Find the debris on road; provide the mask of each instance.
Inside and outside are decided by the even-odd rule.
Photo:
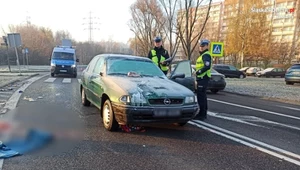
[[[39,96],[38,99],[43,99],[43,97],[41,96]]]
[[[35,101],[37,101],[32,98],[28,97],[24,97],[23,100],[26,100],[31,102]]]
[[[0,110],[0,114],[5,114],[6,113],[8,109],[5,108],[1,108]]]
[[[60,93],[57,93],[56,96],[60,96]]]
[[[19,93],[23,93],[22,89],[21,91],[20,89]]]
[[[122,132],[123,131],[128,133],[131,132],[136,132],[134,131],[145,132],[146,131],[144,127],[140,126],[136,126],[126,125],[121,125]]]

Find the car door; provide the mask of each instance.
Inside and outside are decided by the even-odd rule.
[[[169,78],[174,81],[188,88],[193,91],[195,90],[195,79],[192,75],[192,69],[191,65],[190,60],[183,60],[185,61],[180,61],[175,67],[173,72],[171,73]]]
[[[93,72],[95,65],[97,62],[99,58],[97,56],[93,58],[88,66],[88,67],[86,71],[83,76],[84,76],[83,83],[85,84],[86,90],[85,92],[87,97],[89,101],[93,102],[93,89],[91,87],[91,81],[93,77]]]
[[[101,71],[103,74],[104,68],[104,63],[105,57],[103,56],[102,55],[94,66],[93,72],[90,81],[90,86],[92,93],[93,91],[92,97],[93,103],[100,108],[101,104],[101,97],[103,93],[103,85],[102,76],[100,74]]]

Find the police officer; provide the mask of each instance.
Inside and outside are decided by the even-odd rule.
[[[203,120],[207,118],[207,108],[208,110],[207,101],[206,91],[208,84],[209,80],[211,76],[212,58],[208,50],[210,41],[204,39],[199,42],[200,44],[200,55],[196,61],[196,70],[197,90],[197,99],[200,110],[199,112],[194,119]]]
[[[166,60],[170,58],[167,49],[166,51],[162,45],[162,41],[161,37],[157,36],[159,37],[155,37],[154,42],[155,47],[149,51],[148,58],[149,58],[163,71],[165,75],[168,73],[168,65],[171,64],[167,61]]]

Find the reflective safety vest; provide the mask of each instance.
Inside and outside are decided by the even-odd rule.
[[[207,51],[201,55],[196,61],[196,71],[197,71],[203,68],[205,63],[204,63],[202,59],[203,55],[208,54],[210,56],[211,60],[211,62],[210,69],[205,72],[198,75],[196,76],[199,78],[201,78],[205,76],[206,75],[209,77],[211,77],[212,59],[212,58],[209,52],[210,51]]]
[[[153,48],[153,50],[151,50],[152,56],[152,60],[158,67],[159,61],[158,63],[158,58],[156,54],[156,52]],[[160,67],[162,71],[168,71],[168,66],[164,66],[160,64]],[[162,62],[166,60],[164,56],[161,56],[161,60],[160,61]]]

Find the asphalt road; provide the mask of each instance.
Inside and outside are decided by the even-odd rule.
[[[115,132],[109,132],[104,129],[98,110],[94,106],[86,107],[81,106],[78,78],[61,77],[51,78],[47,76],[30,85],[23,93],[16,111],[7,113],[14,113],[17,121],[21,122],[21,129],[36,128],[46,129],[61,137],[58,143],[48,146],[53,149],[39,153],[20,156],[4,160],[3,170],[34,169],[88,169],[163,169],[167,170],[180,169],[256,169],[300,169],[300,151],[299,147],[300,139],[300,106],[296,106],[267,101],[251,97],[234,95],[222,92],[218,94],[208,94],[209,100],[209,117],[205,122],[192,121],[184,127],[180,127],[168,124],[164,125],[152,125],[146,127],[146,132],[140,132],[126,133],[121,131]],[[75,132],[75,137],[70,134]]]

